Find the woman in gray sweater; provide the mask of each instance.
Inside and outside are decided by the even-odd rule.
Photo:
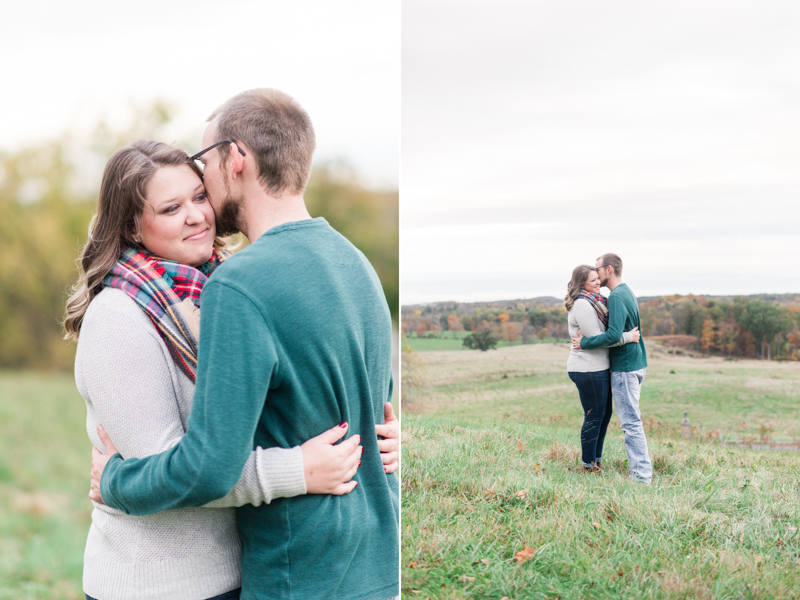
[[[584,412],[584,420],[581,430],[582,461],[585,472],[600,472],[604,440],[612,412],[612,399],[610,381],[610,362],[607,348],[584,350],[571,348],[567,364],[568,374],[577,387]],[[607,299],[600,294],[600,279],[595,267],[580,265],[573,270],[565,301],[565,309],[568,313],[568,325],[570,337],[574,337],[579,330],[585,337],[605,333],[608,323]],[[622,340],[617,345],[639,341],[639,330],[635,328],[628,332],[624,332]]]
[[[81,259],[81,273],[67,306],[66,335],[78,340],[75,368],[76,384],[87,405],[87,431],[96,449],[105,450],[96,428],[101,424],[124,458],[151,456],[173,447],[185,433],[193,397],[199,329],[200,290],[215,268],[228,255],[223,240],[215,237],[215,215],[206,197],[200,168],[182,151],[157,142],[138,141],[117,151],[105,167],[97,209]],[[251,455],[235,488],[225,497],[204,507],[166,511],[148,516],[131,516],[95,502],[85,551],[83,584],[87,600],[143,600],[169,598],[192,600],[236,600],[240,583],[240,543],[233,507],[308,493],[345,494],[353,489],[361,451],[357,434],[336,445],[348,430],[345,422],[295,448],[257,448]],[[400,431],[387,408],[387,423],[376,427],[381,451],[395,447]],[[387,472],[396,468],[396,451],[382,454]]]

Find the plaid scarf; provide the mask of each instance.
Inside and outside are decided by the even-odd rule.
[[[199,310],[201,290],[215,268],[230,255],[224,252],[220,255],[214,250],[210,259],[198,268],[158,257],[129,247],[122,252],[120,258],[103,281],[104,285],[122,290],[139,304],[153,322],[179,368],[195,382],[197,363],[197,341],[178,305],[188,298]]]
[[[585,290],[581,290],[579,297],[588,300],[596,312],[598,317],[607,328],[608,326],[609,316],[607,305],[607,298],[599,294],[595,294],[588,292]]]

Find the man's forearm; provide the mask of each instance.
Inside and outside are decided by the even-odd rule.
[[[270,379],[269,375],[276,363],[275,350],[259,314],[246,299],[242,300],[233,291],[209,282],[204,290],[201,323],[203,334],[198,364],[198,377],[186,434],[176,446],[160,454],[139,459],[121,460],[118,456],[108,462],[100,480],[100,491],[106,504],[129,514],[149,514],[169,509],[203,505],[223,497],[234,487],[253,448],[253,436],[263,408]],[[225,305],[232,302],[236,303],[236,311]],[[260,351],[241,352],[241,348],[256,349]]]
[[[581,338],[581,349],[591,350],[616,345],[621,339],[621,335],[614,336],[617,333],[609,329],[605,333],[591,337],[585,337]]]
[[[211,454],[208,446],[201,448],[202,456],[186,456],[192,452],[191,443],[186,434],[180,444],[160,454],[142,458],[131,458],[124,461],[118,453],[110,459],[103,472],[100,482],[100,488],[103,499],[107,505],[132,515],[144,515],[171,509],[201,506],[225,496],[237,482],[245,461],[228,460],[224,454],[221,458]]]
[[[624,307],[621,303],[610,297],[609,300],[609,324],[606,332],[596,336],[581,338],[581,349],[590,350],[596,349],[616,344],[622,340],[622,335],[625,319]]]

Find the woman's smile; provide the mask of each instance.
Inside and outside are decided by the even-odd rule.
[[[184,241],[198,241],[203,240],[207,237],[207,233],[209,230],[208,226],[184,238]]]

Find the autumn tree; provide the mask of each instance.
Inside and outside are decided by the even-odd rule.
[[[741,328],[735,319],[728,319],[722,323],[718,331],[720,348],[726,353],[729,358],[731,356],[736,352],[739,341],[739,333]]]
[[[459,316],[455,314],[450,314],[447,318],[447,325],[449,331],[454,332],[464,331],[464,327],[461,320]]]
[[[505,322],[502,326],[503,336],[510,344],[520,338],[523,325],[518,322]]]
[[[703,324],[701,338],[701,348],[706,351],[706,354],[709,355],[711,350],[715,347],[717,330],[713,319],[707,318]]]
[[[746,305],[742,316],[743,324],[753,335],[760,344],[761,348],[761,357],[764,358],[764,350],[766,346],[767,360],[771,360],[771,344],[777,334],[791,327],[791,320],[788,314],[772,304],[760,301],[750,301]]]
[[[535,333],[533,327],[528,323],[524,323],[520,332],[520,337],[523,344],[528,344],[531,339]]]

